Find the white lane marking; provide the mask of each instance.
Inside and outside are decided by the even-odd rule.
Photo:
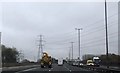
[[[66,69],[71,72],[71,70],[65,66]]]
[[[51,71],[50,69],[49,71]]]
[[[54,68],[52,68],[48,71],[50,71]]]
[[[36,69],[37,68],[31,68],[33,69],[22,70],[24,71],[28,71]]]
[[[38,65],[29,65],[27,66],[22,66],[10,67],[3,67],[7,69],[12,69],[25,67],[29,67],[40,66]]]
[[[38,68],[30,68],[32,69],[28,69],[21,71],[16,72],[14,73],[19,73],[27,71],[30,71]]]
[[[68,71],[70,69],[65,66],[65,67]]]
[[[53,68],[52,68],[48,71],[52,71]]]
[[[2,72],[2,68],[0,68],[0,73]]]

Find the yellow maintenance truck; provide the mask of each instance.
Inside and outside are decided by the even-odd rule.
[[[40,64],[41,62],[41,68],[47,67],[51,68],[52,66],[52,60],[51,56],[47,56],[49,55],[45,52],[44,51]]]

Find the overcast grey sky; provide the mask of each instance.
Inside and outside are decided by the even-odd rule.
[[[62,57],[64,58],[68,57],[68,53],[71,46],[70,42],[74,42],[74,58],[78,58],[78,49],[77,32],[74,28],[81,28],[82,26],[83,30],[81,32],[81,55],[88,54],[105,54],[105,41],[104,12],[104,2],[4,2],[6,3],[2,3],[2,30],[2,44],[3,44],[10,47],[14,46],[15,47],[20,51],[20,50],[24,53],[25,57],[26,58],[30,60],[35,60],[37,59],[38,45],[37,47],[38,43],[37,40],[39,39],[38,35],[42,34],[43,36],[43,40],[45,40],[44,45],[44,51],[48,52],[50,55],[56,58]],[[110,2],[107,4],[108,8],[108,24],[109,44],[109,52],[112,53],[118,54],[118,42],[117,44],[118,38],[118,27],[118,3],[116,2]]]

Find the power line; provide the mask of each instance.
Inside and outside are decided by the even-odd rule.
[[[95,40],[90,41],[82,44],[82,45],[85,44],[90,44],[88,43],[92,44],[93,42],[98,43],[96,42],[101,42],[103,40],[104,42],[104,37],[103,39]]]
[[[104,31],[105,30],[104,27],[100,28],[94,27],[98,29],[91,31],[93,30],[89,31],[91,30],[88,31],[90,32],[84,33],[80,36],[84,36],[90,34],[95,34],[93,32],[99,33],[95,31],[101,31],[99,30]],[[60,42],[69,40],[74,39],[75,36],[73,36],[70,38],[67,37],[67,39],[59,41],[54,41],[56,42]],[[109,27],[114,25],[113,24],[109,24],[108,28]],[[74,33],[73,35],[75,35]],[[103,25],[102,24],[102,26],[103,26]],[[70,36],[69,35],[69,37],[70,37]],[[57,37],[57,39],[58,39],[58,38]]]
[[[90,47],[94,47],[103,45],[104,47],[105,45],[105,43],[101,43],[103,42],[99,43],[95,43],[91,45],[90,45],[85,46],[87,45],[84,46],[83,44],[81,48]],[[118,42],[116,41],[110,41],[112,42],[108,42],[111,43]]]
[[[69,40],[73,39],[75,38],[68,38],[70,39],[66,39],[61,41],[57,41],[46,43],[49,44],[53,44],[56,45],[54,44],[59,45],[66,45]],[[88,38],[83,40],[83,41],[87,41],[91,40],[95,41],[93,40],[98,39],[104,36],[104,35],[96,37],[90,39]],[[109,33],[109,38],[113,36],[117,35],[117,32],[112,32],[114,33]],[[86,36],[82,37],[85,38],[85,37]],[[91,34],[93,34],[92,32]],[[98,32],[97,31],[97,33],[98,33]]]
[[[103,26],[102,28],[96,28],[98,29],[91,31],[93,30],[90,30],[86,33],[84,33],[80,36],[84,36],[88,34],[93,34],[93,32],[99,33],[95,31],[100,31],[101,29],[101,31],[105,30]],[[108,27],[114,26],[113,25],[113,24],[109,24]]]
[[[63,35],[67,37],[71,35],[75,35],[73,34],[73,31],[70,32],[67,32],[62,34],[59,34],[59,36]],[[116,15],[116,14],[114,14],[108,17],[108,18],[110,18]],[[98,22],[97,23],[101,23],[101,21],[104,21],[104,19],[103,19]],[[52,38],[56,38],[53,35]],[[101,27],[105,25],[100,25]],[[87,26],[85,26],[87,29],[88,25]],[[99,26],[93,28],[96,28],[99,27]],[[110,25],[108,24],[108,26]],[[66,36],[67,33],[67,36]],[[51,38],[51,37],[48,37]],[[89,27],[89,28],[91,28]],[[95,24],[96,24],[96,23]],[[90,24],[89,24],[90,25]],[[91,24],[92,25],[92,24]],[[94,24],[93,24],[94,25]],[[89,30],[88,30],[89,31]]]
[[[74,34],[72,30],[71,32],[67,32],[60,34],[55,34],[60,37],[62,36],[60,35],[64,35],[65,38],[65,35],[67,37]],[[52,39],[53,37],[53,39],[57,38],[59,37],[57,37],[53,35],[49,37],[48,38]],[[67,34],[68,35],[66,35],[66,34]]]
[[[59,39],[63,37],[69,38],[67,37],[69,37],[73,35],[75,35],[75,33],[71,32],[67,32],[67,36],[66,33],[61,34],[57,37],[52,36],[54,37],[48,37],[51,39],[58,39],[59,36],[60,38]],[[89,33],[88,34],[90,33],[91,35],[91,32],[95,32],[100,30],[104,30],[104,25],[99,25],[101,26],[92,27],[94,28],[88,28],[91,29],[98,28],[95,30],[88,30],[88,29],[84,31],[86,32],[88,33],[82,33],[84,34],[82,36],[85,34]],[[114,21],[110,23],[108,24],[108,28],[109,27],[114,25],[112,24],[111,23],[114,23]],[[101,28],[100,29],[100,27],[101,27]],[[63,35],[65,36],[62,36]],[[73,37],[71,37],[71,38],[72,38]],[[58,42],[59,42],[59,41],[58,40]]]
[[[95,39],[91,41],[89,41],[85,43],[81,44],[83,45],[96,43],[102,42],[106,39],[104,37],[103,39],[95,40]],[[109,36],[109,38],[116,37],[112,35],[113,36]]]
[[[88,38],[89,39],[84,39],[83,42],[86,41],[87,41],[87,45],[88,44],[90,43],[90,44],[95,42],[95,43],[103,41],[101,40],[100,38],[104,36],[103,34],[102,36],[96,37],[90,39]],[[59,42],[61,41],[52,43],[46,43],[48,44],[61,45],[67,45],[68,44],[67,41],[69,40],[65,40],[63,41]],[[109,38],[116,37],[117,33],[118,32],[112,32],[114,33],[109,33]],[[104,41],[105,38],[103,38],[103,40]],[[95,40],[98,39],[100,40]]]
[[[55,41],[55,42],[51,42],[56,44],[56,43],[59,43],[59,42],[64,42],[64,41],[67,42],[68,40],[74,39],[74,37],[71,37],[72,38],[66,39],[61,41]],[[110,26],[114,26],[111,24],[108,25],[109,28]],[[101,29],[101,28],[99,30],[97,29],[97,31],[99,31],[105,28],[104,28]],[[88,33],[88,34],[91,34],[91,33]],[[64,44],[64,43],[61,43]],[[95,31],[96,32],[96,30]],[[70,34],[72,34],[70,33]],[[84,35],[84,36],[86,36]],[[97,26],[98,27],[98,26]],[[102,26],[101,26],[102,27]],[[98,32],[97,32],[98,33]],[[87,35],[87,34],[86,34]],[[83,36],[83,35],[82,36]]]
[[[98,39],[102,38],[104,35],[96,37],[94,37],[90,39],[91,38],[87,38],[86,40],[86,38],[82,41],[88,41]],[[113,36],[116,37],[114,36],[119,35],[117,33],[119,32],[112,32],[114,33],[109,33],[109,38],[112,38]]]
[[[82,37],[84,35],[84,36],[88,34],[92,34],[90,32],[93,32],[93,31],[87,30],[90,31],[90,32],[86,33],[85,34],[83,33]],[[103,29],[104,30],[104,28],[99,28],[99,26],[93,28],[97,28],[98,27],[99,28],[99,30],[97,29],[97,31],[99,31]],[[75,34],[73,34],[73,32],[69,33],[70,35],[75,35]],[[114,26],[110,24],[108,25],[109,28],[111,26]],[[70,40],[70,39],[75,39],[72,37],[70,39],[67,39],[67,40]],[[62,41],[55,41],[55,42],[62,42]],[[96,32],[96,30],[94,30],[94,32]],[[67,34],[67,36],[71,37]],[[65,32],[64,34],[66,34]],[[102,27],[103,25],[101,26]],[[58,38],[58,37],[57,37]],[[67,38],[68,38],[68,37]],[[60,39],[60,38],[59,39]],[[63,41],[64,41],[64,40]],[[66,41],[66,40],[65,41]]]
[[[75,38],[72,37],[70,38],[64,39],[60,41],[55,41],[51,43],[55,43],[58,42],[62,42],[66,41],[67,43],[67,41]]]
[[[97,29],[101,27],[103,28],[104,30],[103,26],[104,28],[104,25],[99,25],[101,26],[91,27],[93,28],[88,27],[90,28],[86,30],[88,31],[84,30],[87,32],[89,32],[91,30],[92,31],[91,29],[96,29],[97,27]],[[112,22],[108,24],[108,26],[109,28],[112,24],[113,23],[116,21],[112,21]],[[103,22],[103,24],[104,24],[104,23]],[[90,30],[89,30],[89,29],[90,29]]]
[[[87,25],[83,27],[85,28],[86,26],[86,28],[92,25],[94,25],[101,22],[102,21],[106,20],[104,19],[100,19],[102,20],[99,20],[93,23],[88,25],[86,24]],[[107,18],[110,18],[118,14],[119,13],[116,13],[112,15]]]

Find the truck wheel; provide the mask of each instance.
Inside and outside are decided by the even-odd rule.
[[[51,64],[50,66],[49,64],[49,68],[52,68]]]
[[[41,64],[41,68],[44,68],[43,64],[42,66]]]

